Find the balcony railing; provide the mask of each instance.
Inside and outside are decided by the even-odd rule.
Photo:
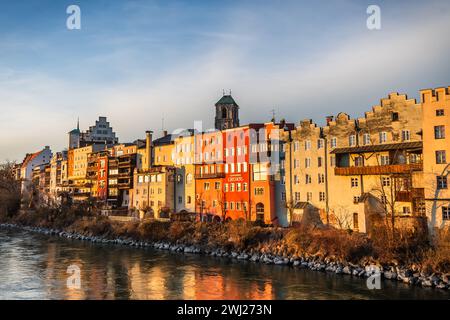
[[[412,164],[401,164],[391,165],[369,166],[365,166],[339,167],[335,167],[335,175],[341,175],[345,176],[350,175],[375,175],[394,174],[409,173],[413,171],[420,171],[424,169],[422,163],[416,163]]]
[[[412,202],[413,200],[413,198],[424,198],[424,189],[422,188],[414,188],[409,191],[396,191],[395,193],[395,197],[396,201],[401,202]]]
[[[195,179],[208,179],[219,178],[223,178],[225,177],[225,173],[221,172],[216,172],[218,173],[214,173],[204,174],[206,173],[200,174],[195,174]]]

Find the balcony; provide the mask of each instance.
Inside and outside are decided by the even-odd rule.
[[[395,193],[395,197],[396,201],[401,202],[412,202],[414,198],[418,198],[423,199],[424,197],[424,189],[422,188],[414,188],[409,191],[396,191]]]
[[[223,178],[225,177],[225,173],[221,172],[216,172],[218,173],[201,174],[195,174],[195,179],[210,179],[219,178]]]
[[[335,175],[341,176],[362,175],[374,175],[397,174],[401,174],[410,173],[413,171],[422,171],[423,167],[422,163],[416,163],[412,164],[401,164],[391,165],[369,166],[365,166],[339,167],[335,167]]]

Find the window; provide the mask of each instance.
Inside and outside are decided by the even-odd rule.
[[[307,174],[305,176],[305,184],[311,184],[312,178],[311,180],[311,175]]]
[[[445,137],[445,126],[441,125],[439,126],[435,126],[434,129],[435,135],[435,139],[444,139]]]
[[[311,165],[311,159],[309,158],[305,158],[305,168],[309,168]]]
[[[300,142],[296,141],[294,143],[294,151],[298,151],[299,149],[299,143]]]
[[[336,148],[337,146],[337,139],[336,137],[332,137],[330,142],[331,148]]]
[[[437,150],[439,151],[435,151],[436,160],[436,164],[445,164],[446,162],[446,151],[444,150]]]
[[[387,133],[385,132],[380,132],[379,135],[379,142],[381,143],[385,143],[387,140]]]
[[[410,207],[406,206],[403,206],[402,209],[402,213],[404,214],[408,214],[412,213],[410,211]]]
[[[243,191],[247,191],[247,183],[243,183]]]
[[[370,134],[366,133],[363,135],[363,144],[365,145],[369,145],[370,143]]]
[[[321,184],[325,182],[325,178],[324,174],[318,174],[318,183]]]
[[[388,155],[381,155],[380,158],[380,165],[389,165],[390,161],[390,159]]]
[[[408,130],[402,130],[402,141],[409,141],[410,139],[410,131]]]
[[[354,196],[353,199],[354,204],[355,204],[359,203],[360,199],[360,196]]]
[[[390,186],[390,178],[388,177],[382,177],[382,185],[385,186]]]
[[[230,192],[234,192],[235,188],[235,184],[234,183],[230,183]]]
[[[356,144],[356,136],[354,135],[350,135],[349,138],[349,146],[355,146]]]
[[[359,184],[358,178],[351,178],[351,185],[352,189],[354,187],[358,187],[358,182]]]
[[[220,182],[215,182],[215,190],[220,190]]]
[[[399,116],[398,112],[393,112],[392,115],[392,121],[397,121],[399,120]]]
[[[224,192],[228,192],[228,185],[226,182],[224,185]]]
[[[445,176],[439,176],[435,177],[437,178],[437,189],[447,189],[447,177]]]
[[[312,200],[313,194],[312,196],[312,192],[307,192],[307,200],[308,202]]]
[[[210,186],[210,184],[208,183],[204,183],[204,189],[205,191],[209,190]]]
[[[260,187],[261,188],[255,188],[254,190],[254,194],[257,195],[263,195],[264,193],[264,188]]]
[[[311,148],[311,142],[312,141],[308,140],[306,141],[305,142],[305,150],[310,150]]]
[[[178,198],[178,203],[181,204],[182,202],[182,198],[180,195]]]
[[[437,109],[436,112],[436,116],[444,116],[445,112],[444,113],[444,109]]]
[[[318,167],[322,167],[322,157],[318,157],[317,161],[318,159]]]
[[[319,201],[323,202],[324,200],[325,202],[325,192],[319,192]]]
[[[300,200],[300,192],[295,192],[294,194],[295,202],[299,202]]]
[[[299,180],[297,175],[294,175],[294,184],[299,184]]]
[[[362,156],[356,156],[354,160],[355,166],[360,167],[364,165],[364,160]]]
[[[187,204],[191,204],[191,196],[187,196],[187,202],[186,200]]]
[[[336,160],[335,156],[330,156],[330,166],[333,167],[336,165]]]
[[[324,144],[324,140],[322,139],[318,139],[318,143],[317,148],[319,149],[323,148]]]
[[[442,220],[448,220],[446,221],[450,220],[450,207],[442,207]]]
[[[239,192],[242,190],[241,187],[241,183],[236,183],[236,191]]]

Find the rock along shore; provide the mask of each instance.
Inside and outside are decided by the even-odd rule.
[[[214,257],[221,257],[258,263],[289,266],[299,268],[303,268],[315,271],[326,272],[362,278],[367,278],[378,272],[382,279],[397,281],[412,285],[417,285],[423,287],[433,287],[439,289],[450,290],[450,273],[442,274],[425,274],[422,272],[399,266],[367,265],[357,265],[349,263],[340,263],[332,261],[328,258],[322,259],[312,256],[290,256],[286,257],[260,252],[234,251],[227,251],[220,248],[212,249],[201,246],[177,244],[166,242],[149,242],[137,241],[130,238],[120,238],[110,239],[99,236],[89,236],[73,232],[69,232],[62,230],[48,228],[24,226],[6,223],[0,223],[0,228],[15,229],[19,229],[51,236],[56,236],[72,240],[84,241],[101,244],[110,244],[134,247],[137,248],[151,248],[179,253],[192,254],[201,254]]]

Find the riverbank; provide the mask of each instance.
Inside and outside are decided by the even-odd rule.
[[[435,270],[447,266],[440,264],[433,266],[417,263],[403,264],[391,258],[392,251],[380,256],[374,242],[362,235],[348,233],[344,231],[331,229],[324,230],[265,228],[238,221],[226,224],[210,224],[194,222],[169,222],[149,221],[138,223],[121,223],[113,222],[103,217],[79,217],[65,223],[60,219],[43,219],[38,214],[32,218],[25,213],[3,222],[0,226],[4,228],[20,228],[34,232],[77,240],[142,248],[150,247],[160,250],[167,250],[175,253],[200,254],[216,257],[221,257],[258,263],[281,265],[356,277],[368,277],[379,271],[382,278],[409,284],[448,290],[450,286],[450,273],[445,270]]]

